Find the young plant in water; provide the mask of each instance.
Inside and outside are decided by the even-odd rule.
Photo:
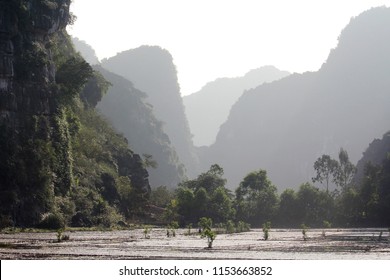
[[[63,229],[58,229],[57,232],[57,241],[60,242],[62,241]]]
[[[207,228],[203,230],[201,236],[202,238],[207,237],[208,248],[212,249],[213,241],[214,241],[216,237],[216,233],[210,229],[208,228]]]
[[[70,239],[70,236],[68,235],[64,235],[63,233],[64,229],[62,228],[61,228],[57,230],[57,242],[60,242],[65,241]]]
[[[143,230],[144,236],[145,239],[150,239],[150,237],[151,227],[147,225],[144,226],[144,232]]]
[[[263,224],[263,229],[262,227],[263,233],[264,240],[268,240],[269,238],[269,231],[271,227],[271,222],[267,222]]]
[[[301,225],[301,226],[303,238],[304,241],[307,241],[307,233],[308,227],[304,224]]]
[[[172,236],[175,237],[176,235],[176,229],[180,228],[179,227],[179,225],[177,221],[172,221],[169,226],[170,230],[171,228]]]
[[[203,238],[207,237],[208,247],[209,248],[211,249],[214,241],[216,237],[216,233],[211,229],[212,225],[212,221],[211,218],[203,217],[202,217],[198,223],[201,229],[201,237]]]

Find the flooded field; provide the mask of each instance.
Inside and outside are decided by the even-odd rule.
[[[271,229],[269,240],[265,241],[261,229],[255,229],[245,233],[225,234],[218,234],[211,250],[207,248],[207,241],[196,234],[188,235],[185,229],[177,229],[175,237],[166,237],[166,229],[151,229],[150,238],[145,238],[142,228],[137,230],[70,232],[64,232],[64,235],[69,235],[69,240],[57,242],[57,232],[45,233],[24,233],[0,234],[0,259],[102,259],[258,259],[274,260],[276,259],[321,260],[355,259],[382,260],[390,259],[390,241],[388,229],[329,229],[323,234],[322,230],[310,229],[307,234],[308,239],[304,242],[301,229]]]

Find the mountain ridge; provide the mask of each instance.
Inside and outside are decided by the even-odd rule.
[[[193,141],[196,146],[209,146],[214,142],[220,126],[226,121],[230,110],[233,105],[245,91],[255,87],[263,83],[280,79],[290,74],[286,71],[282,71],[273,66],[265,66],[251,70],[241,77],[226,78],[219,78],[203,86],[201,90],[190,95],[184,96],[183,100],[191,132],[194,136]]]
[[[332,50],[328,58],[319,71],[291,75],[273,83],[261,85],[245,93],[231,109],[228,120],[222,125],[216,141],[208,150],[203,152],[202,169],[206,169],[211,162],[217,162],[221,164],[232,188],[236,187],[241,179],[247,172],[261,168],[269,172],[271,180],[282,188],[298,186],[301,182],[310,181],[312,176],[312,166],[317,157],[325,153],[335,156],[341,146],[349,152],[351,160],[356,162],[360,157],[365,145],[388,129],[389,112],[389,93],[390,83],[386,73],[390,73],[390,58],[387,50],[390,46],[390,9],[382,7],[369,10],[352,20],[342,32],[339,38],[340,49]],[[363,42],[374,34],[376,39],[370,44],[363,43],[364,46],[356,46],[356,42]],[[366,29],[370,30],[369,34],[360,31],[367,21],[371,22]],[[373,33],[370,26],[379,26]],[[356,62],[365,53],[363,61]],[[360,50],[353,52],[354,47]]]

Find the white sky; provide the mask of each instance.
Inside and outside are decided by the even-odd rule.
[[[168,50],[172,55],[178,71],[178,76],[182,94],[186,95],[197,91],[208,82],[220,77],[230,77],[241,76],[252,69],[267,65],[273,65],[280,69],[294,72],[317,71],[326,59],[330,50],[337,46],[337,39],[341,31],[349,22],[351,18],[372,7],[389,5],[390,0],[243,0],[92,0],[73,0],[71,10],[77,17],[76,23],[67,29],[70,34],[85,41],[94,48],[99,59],[108,58],[119,52],[145,45],[157,45]]]

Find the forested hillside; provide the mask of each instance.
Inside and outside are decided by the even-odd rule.
[[[66,225],[79,226],[110,226],[122,221],[143,216],[150,191],[147,172],[141,157],[128,149],[125,138],[117,134],[109,124],[95,111],[94,107],[109,86],[108,82],[75,52],[65,27],[74,20],[69,11],[70,0],[44,1],[34,1],[14,0],[0,2],[1,41],[0,48],[1,62],[0,73],[0,164],[0,226],[32,226],[48,228],[61,228]]]

